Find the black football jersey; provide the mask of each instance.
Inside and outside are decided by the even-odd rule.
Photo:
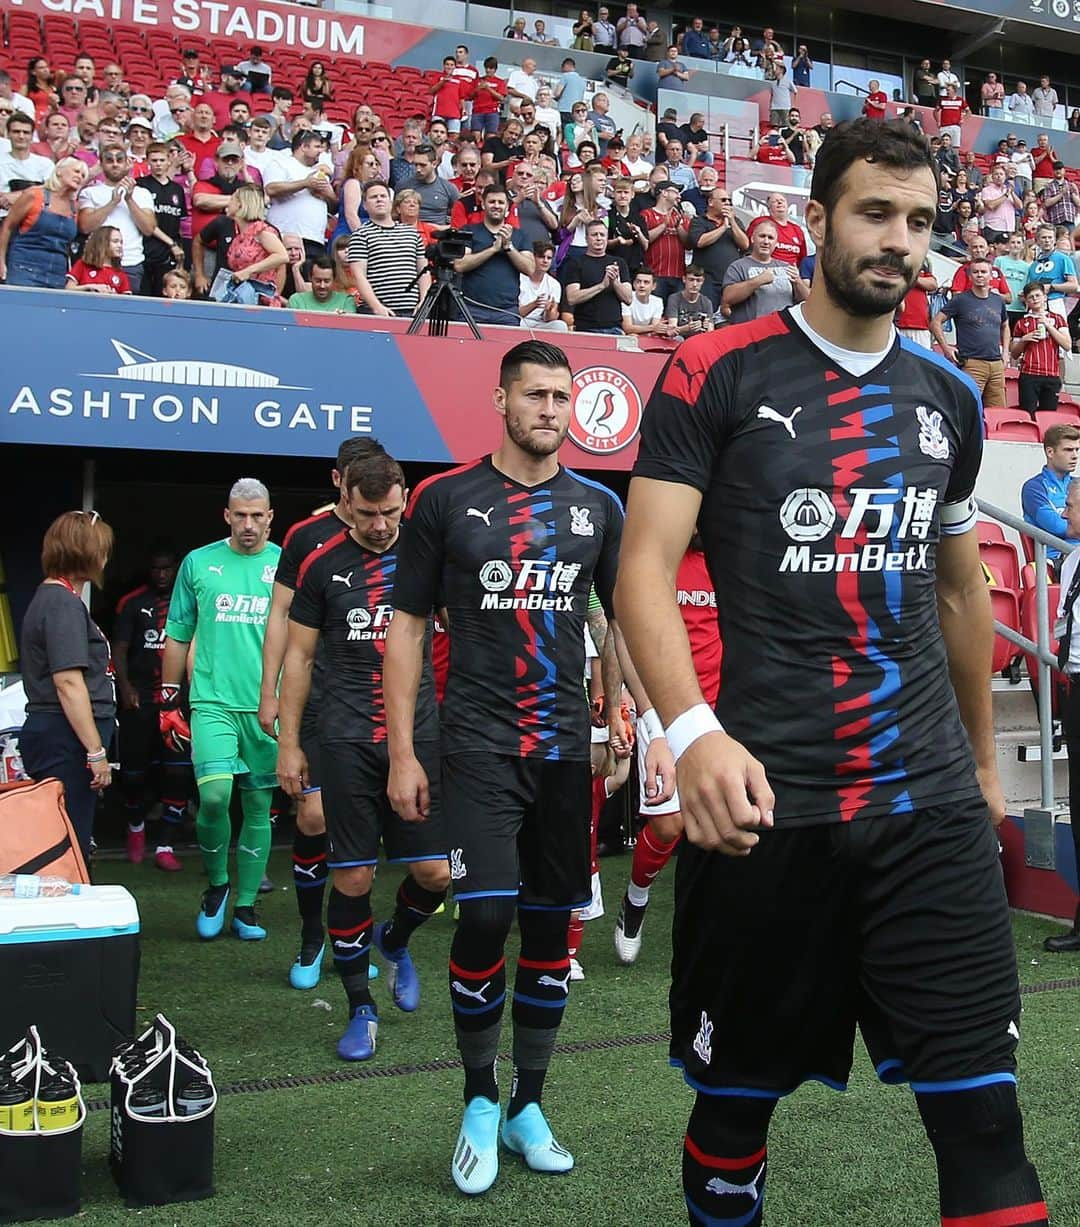
[[[171,593],[156,594],[148,585],[141,585],[121,598],[117,605],[112,637],[114,642],[127,644],[126,663],[129,680],[139,693],[140,701],[152,702],[160,685],[162,659],[165,643],[165,628]]]
[[[623,518],[622,506],[610,490],[562,467],[550,482],[525,488],[496,470],[489,456],[431,478],[417,487],[406,511],[408,531],[401,546],[393,599],[396,609],[426,617],[439,602],[446,605],[450,623],[450,665],[441,714],[444,752],[490,751],[528,758],[580,760],[589,756],[589,715],[582,685],[584,665],[583,630],[592,583],[610,616]]]
[[[693,486],[703,494],[699,524],[710,573],[714,577],[724,651],[717,715],[728,731],[764,763],[776,796],[776,824],[819,823],[899,813],[979,795],[972,754],[950,681],[936,603],[935,558],[940,534],[969,531],[977,519],[973,493],[981,457],[982,425],[979,395],[972,380],[926,349],[898,337],[877,367],[857,378],[832,361],[785,311],[686,341],[665,367],[646,409],[635,476]]]
[[[385,639],[393,614],[392,593],[401,537],[395,547],[377,554],[362,546],[345,530],[309,554],[301,567],[289,619],[320,631],[325,667],[317,727],[321,742],[343,741],[384,742],[387,736],[383,682]],[[430,663],[430,627],[416,709],[414,736],[416,741],[436,741],[439,735],[433,673]]]

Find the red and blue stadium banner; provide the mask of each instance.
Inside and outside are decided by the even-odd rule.
[[[502,431],[492,398],[503,353],[530,335],[525,329],[486,328],[480,342],[456,325],[447,337],[406,336],[407,322],[279,310],[10,289],[0,291],[0,328],[8,358],[0,367],[0,442],[202,453],[323,457],[334,453],[342,439],[370,432],[400,459],[440,463],[465,461],[494,448]],[[626,470],[635,459],[643,406],[670,350],[625,350],[610,336],[533,334],[565,346],[574,372],[571,426],[562,459],[574,468]]]

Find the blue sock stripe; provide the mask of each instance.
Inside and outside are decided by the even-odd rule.
[[[327,880],[325,877],[321,879],[313,880],[306,879],[302,881],[294,880],[294,887],[298,889],[321,888],[325,886]]]
[[[736,1218],[722,1218],[710,1215],[705,1212],[686,1195],[686,1204],[697,1222],[706,1227],[744,1227],[753,1222],[758,1213],[764,1198],[763,1189],[749,1212]]]
[[[526,911],[557,912],[578,910],[586,907],[592,902],[591,895],[577,902],[555,905],[546,905],[522,903],[518,905],[519,910]]]
[[[327,860],[327,865],[329,869],[373,866],[377,864],[377,858],[365,860],[339,861],[337,860],[333,861]]]
[[[452,997],[452,1008],[455,1013],[474,1015],[487,1012],[503,1004],[506,995],[505,990],[495,999],[491,1002],[480,1006],[472,1007],[467,1007],[459,1005]]]
[[[519,891],[515,889],[513,890],[496,890],[455,893],[454,898],[459,901],[476,898],[505,897],[518,897]]]
[[[1015,1074],[1003,1071],[996,1073],[952,1080],[930,1081],[910,1081],[910,1087],[913,1092],[922,1093],[947,1093],[971,1090],[994,1084],[1009,1083],[1016,1085],[1017,1081]]]
[[[387,858],[387,864],[408,864],[446,859],[445,854],[440,853],[417,856],[407,856],[403,857]],[[460,897],[470,897],[468,896],[457,896]]]
[[[545,1000],[522,994],[515,990],[513,996],[513,1001],[538,1007],[564,1009],[567,1001],[567,996],[563,996],[557,1000]]]
[[[350,962],[355,960],[370,953],[370,944],[367,946],[350,954],[344,955],[333,952],[333,958],[335,962],[344,963]]]

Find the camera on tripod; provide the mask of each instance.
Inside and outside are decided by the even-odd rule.
[[[436,268],[452,269],[454,262],[463,257],[473,241],[473,235],[469,231],[452,228],[447,228],[436,233],[435,241],[427,246],[425,254]]]

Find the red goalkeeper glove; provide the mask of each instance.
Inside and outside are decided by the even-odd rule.
[[[167,748],[177,753],[189,751],[191,743],[191,730],[189,721],[185,718],[179,706],[180,686],[162,683],[157,695],[157,701],[160,708],[159,717],[159,727],[163,742]]]

